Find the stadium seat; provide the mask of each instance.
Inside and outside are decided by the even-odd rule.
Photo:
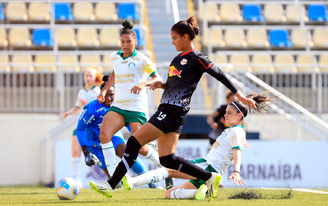
[[[137,41],[137,46],[144,46],[145,42],[144,44],[144,38],[143,33],[139,30],[141,29],[134,29],[135,33],[136,31]]]
[[[12,67],[12,71],[14,71],[33,72],[34,70],[32,56],[29,54],[13,54],[12,59],[12,61],[11,61],[13,65]]]
[[[297,67],[299,72],[312,72],[312,70],[313,68],[315,72],[317,70],[316,67],[312,67],[311,65],[314,65],[316,63],[312,54],[302,54],[297,56],[296,61]]]
[[[328,28],[316,28],[315,30],[314,28],[313,34],[313,38],[314,46],[320,48],[327,48],[328,46]]]
[[[327,14],[326,7],[325,5],[315,4],[311,4],[313,5],[309,5],[308,10],[309,19],[313,21],[323,22],[328,20],[328,16]]]
[[[77,44],[75,32],[76,31],[72,28],[58,28],[57,31],[57,38],[58,46],[61,47],[75,47]]]
[[[300,19],[303,18],[304,23],[305,22],[308,22],[309,18],[306,15],[306,10],[304,6],[305,5],[297,4],[290,4],[286,6],[286,17],[288,22],[293,22],[298,23],[302,20]],[[303,8],[304,13],[303,17],[301,17],[301,14]]]
[[[243,5],[243,19],[247,20],[248,21],[256,22],[260,22],[264,21],[264,18],[261,11],[261,6],[257,4],[245,4],[247,5]]]
[[[289,54],[276,54],[274,58],[274,65],[276,72],[297,72],[297,69],[296,69],[293,55]]]
[[[78,46],[83,47],[97,47],[101,44],[100,43],[98,39],[98,35],[97,32],[95,28],[79,28],[77,32],[77,42]]]
[[[140,19],[139,14],[138,14],[136,5],[132,3],[120,3],[118,6],[118,17],[122,19],[124,19],[139,20]]]
[[[249,47],[258,48],[267,48],[271,45],[270,44],[268,40],[267,33],[266,29],[257,28],[255,29],[248,29],[247,34],[247,38],[246,36],[247,42]]]
[[[9,32],[9,45],[15,47],[27,47],[31,46],[30,34],[28,29],[26,28],[12,28]]]
[[[227,66],[222,66],[219,64],[228,64],[228,60],[227,55],[219,53],[218,53],[214,55],[213,59],[212,59],[214,63],[218,65],[220,69],[226,72],[230,71],[229,70],[229,67]]]
[[[240,13],[240,9],[238,4],[232,3],[222,3],[220,7],[220,12],[221,21],[228,22],[239,22],[243,21],[243,18]]]
[[[88,2],[76,2],[73,7],[73,15],[75,20],[80,21],[94,21],[95,19],[94,9],[92,3]]]
[[[5,28],[0,28],[0,45],[1,49],[3,47],[7,47],[8,45],[7,35],[6,30]]]
[[[39,71],[54,72],[57,70],[56,66],[53,64],[55,64],[55,60],[54,55],[46,55],[40,54],[35,56],[35,60],[34,63],[36,64],[35,67],[35,71]]]
[[[107,54],[103,56],[103,64],[107,64],[105,65],[104,66],[104,71],[108,72],[112,72],[113,70],[113,66],[111,64],[110,54]]]
[[[33,30],[33,42],[35,45],[42,46],[53,46],[53,42],[52,38],[51,31],[50,29],[37,29]]]
[[[9,2],[6,7],[6,18],[10,21],[24,21],[28,20],[27,9],[26,4],[23,2]]]
[[[104,47],[120,47],[120,29],[118,28],[104,28],[100,30],[99,38],[100,42],[100,45]]]
[[[279,47],[291,47],[292,45],[290,41],[289,40],[288,31],[284,29],[278,29],[276,30],[271,30],[269,35],[270,37],[270,43],[272,46]]]
[[[223,36],[222,31],[221,29],[213,28],[211,31],[211,43],[213,48],[223,47],[225,46],[225,42],[223,40]],[[203,46],[208,46],[208,40],[209,36],[208,29],[207,29],[203,31],[202,42]]]
[[[297,29],[293,29],[291,32],[291,42],[293,46],[293,47],[300,48],[305,48],[307,44],[311,47],[314,45],[311,39],[311,35],[309,31],[310,30],[299,28]],[[308,42],[307,40],[308,37]]]
[[[96,4],[95,10],[96,20],[101,21],[115,21],[119,18],[118,17],[115,5],[113,2],[100,2]]]
[[[48,3],[44,2],[32,2],[29,4],[28,13],[29,19],[35,21],[48,21],[52,18],[51,17],[49,13]]]
[[[284,14],[284,10],[282,5],[280,4],[265,4],[264,7],[264,16],[267,22],[285,22],[286,20],[286,18]]]
[[[239,71],[252,71],[252,68],[249,66],[250,62],[250,58],[248,54],[232,54],[230,57],[230,64],[232,64],[234,68],[234,70]]]
[[[3,20],[4,18],[3,7],[1,2],[0,4],[0,20]]]
[[[55,19],[58,20],[66,21],[71,20],[73,19],[73,15],[71,13],[71,7],[69,3],[55,3],[54,5],[55,15]]]
[[[8,54],[0,54],[0,73],[3,72],[8,72],[10,71],[10,67],[8,65],[9,61],[9,57]]]
[[[252,64],[253,72],[258,72],[256,71],[263,72],[274,72],[274,68],[272,64],[272,60],[271,55],[267,54],[254,54],[252,58]]]
[[[220,15],[219,17],[219,13],[218,4],[217,3],[213,3],[207,2],[206,5],[206,11],[205,11],[208,23],[209,22],[217,22],[221,20]],[[198,10],[198,18],[201,22],[203,20],[204,14],[203,15],[204,11],[203,4],[200,4]]]
[[[82,64],[80,68],[84,71],[85,70],[89,67],[94,65],[99,69],[97,70],[101,71],[104,69],[98,64],[101,64],[101,60],[100,55],[96,54],[84,54],[82,55],[81,55],[80,59],[80,63]]]
[[[323,54],[319,56],[319,63],[318,61],[321,71],[326,72],[328,72],[328,54]]]
[[[78,56],[74,54],[70,55],[72,54],[67,55],[61,54],[59,58],[60,68],[61,68],[66,71],[76,72],[80,71],[80,67],[78,65]]]
[[[229,28],[225,30],[225,36],[224,34],[226,46],[229,47],[236,48],[240,48],[247,47],[247,42],[245,41],[245,37],[244,30],[240,28]]]

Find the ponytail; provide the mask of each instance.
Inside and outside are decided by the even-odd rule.
[[[185,35],[183,34],[188,34],[188,35],[191,41],[192,40],[199,34],[199,27],[196,19],[193,15],[186,20],[183,20],[176,23],[172,26],[171,31],[175,31],[176,32],[181,36]]]

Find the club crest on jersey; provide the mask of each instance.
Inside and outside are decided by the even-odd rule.
[[[180,78],[181,78],[181,74],[182,70],[180,71],[177,70],[174,66],[170,66],[168,70],[169,76],[169,77],[178,76]]]
[[[182,65],[188,64],[187,63],[187,59],[182,59],[180,63]]]
[[[136,66],[134,62],[130,62],[128,65],[128,69],[130,70],[134,70]]]

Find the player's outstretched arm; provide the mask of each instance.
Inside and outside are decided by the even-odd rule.
[[[237,185],[238,187],[238,185],[242,186],[244,184],[245,186],[245,184],[241,178],[240,175],[241,158],[241,153],[240,149],[236,149],[238,148],[234,149],[233,148],[234,164],[234,168],[235,166],[233,174],[229,177],[227,178],[229,179],[233,179],[233,183]]]
[[[148,81],[142,82],[136,85],[131,89],[131,93],[135,94],[139,94],[142,89],[147,86],[151,86],[153,83],[158,82],[162,82],[162,80],[158,73],[156,73],[152,75],[152,79]]]

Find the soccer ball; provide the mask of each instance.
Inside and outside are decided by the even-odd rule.
[[[76,181],[74,179],[68,178],[64,178],[60,180],[59,180],[55,187],[57,196],[61,200],[74,200],[77,196],[79,193],[79,188]]]

